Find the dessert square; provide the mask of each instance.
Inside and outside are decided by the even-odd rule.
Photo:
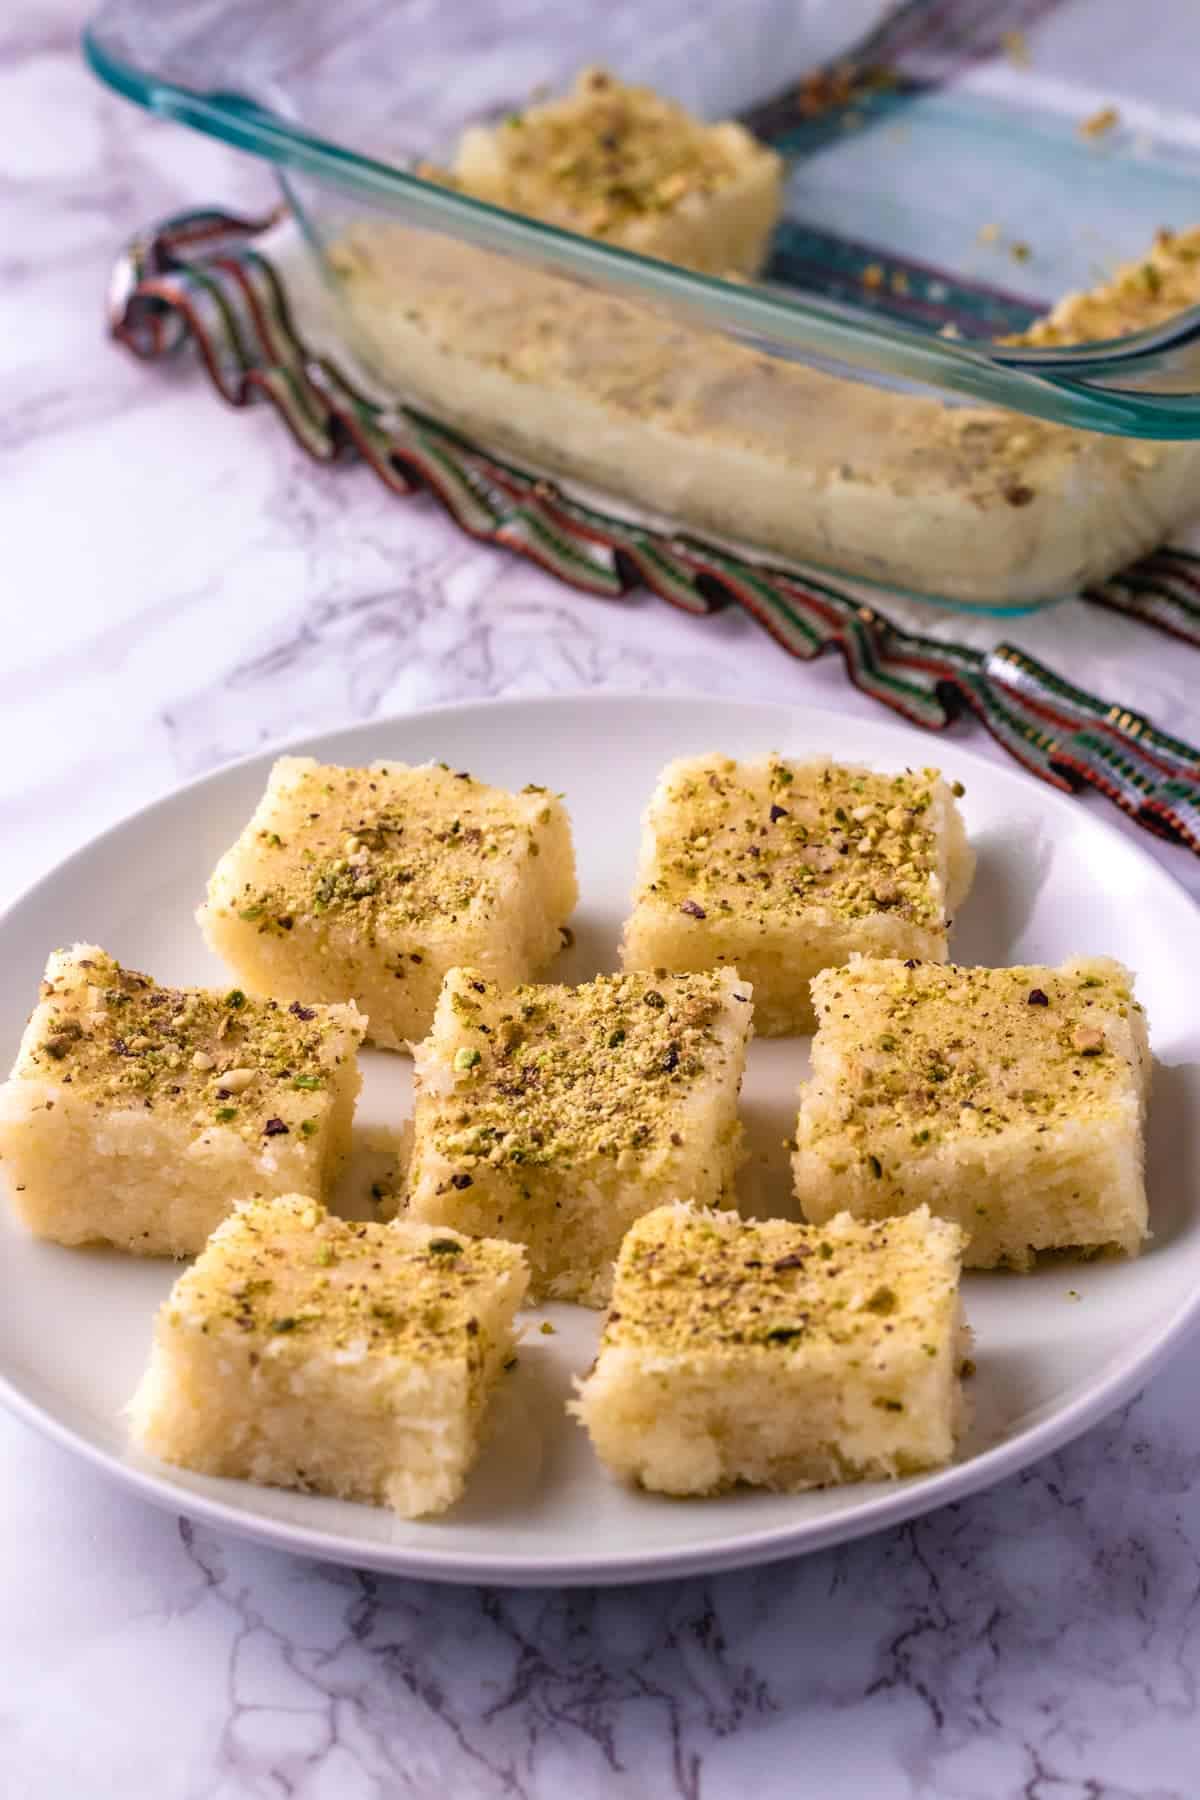
[[[448,974],[431,1033],[415,1052],[414,1138],[407,1188],[408,1218],[518,1241],[527,1247],[533,1295],[600,1306],[610,1291],[613,1260],[627,1227],[666,1199],[696,1199],[707,1205],[732,1205],[742,1139],[736,1106],[753,1015],[750,990],[731,969],[685,977],[605,976],[579,987],[525,985],[507,991],[472,969]]]
[[[1060,967],[966,968],[894,960],[862,960],[816,977],[812,986],[820,1022],[812,1047],[812,1078],[801,1090],[794,1165],[796,1192],[806,1218],[819,1222],[844,1209],[861,1218],[885,1219],[923,1206],[964,1228],[967,1266],[1028,1268],[1038,1251],[1118,1249],[1135,1255],[1147,1233],[1143,1138],[1151,1066],[1145,1018],[1127,970],[1112,960],[1080,958]]]
[[[675,1495],[709,1495],[739,1483],[786,1491],[843,1481],[903,1475],[938,1466],[951,1458],[964,1415],[960,1378],[967,1339],[958,1294],[962,1232],[922,1210],[877,1226],[840,1215],[818,1229],[776,1220],[760,1224],[683,1207],[663,1207],[637,1221],[623,1242],[598,1356],[573,1406],[600,1457],[614,1472],[654,1491]]]
[[[623,962],[627,969],[697,970],[730,964],[754,987],[757,1032],[767,1036],[811,1031],[815,1025],[808,983],[819,970],[846,963],[854,953],[944,960],[951,917],[969,889],[975,863],[951,789],[934,768],[888,775],[819,758],[796,761],[773,755],[742,762],[712,754],[676,760],[664,769],[645,815],[633,910],[624,933]]]
[[[197,917],[211,947],[227,962],[247,989],[285,1001],[356,1002],[368,1016],[371,1042],[393,1050],[426,1034],[446,969],[467,962],[509,985],[531,978],[562,948],[562,928],[578,896],[569,821],[560,799],[538,786],[511,793],[439,764],[414,767],[389,762],[362,769],[323,765],[310,758],[284,757],[275,764],[264,796],[241,836],[216,867]]]
[[[513,1348],[513,1322],[527,1279],[520,1249],[414,1225],[385,1226],[341,1221],[304,1197],[291,1195],[241,1206],[220,1226],[195,1264],[180,1277],[158,1315],[151,1359],[130,1408],[134,1439],[144,1451],[196,1471],[387,1505],[408,1518],[442,1511],[458,1498],[479,1448],[486,1403]]]
[[[715,274],[755,274],[763,261],[781,206],[782,160],[735,122],[707,125],[649,88],[625,85],[600,68],[583,70],[569,96],[530,106],[493,128],[474,127],[463,134],[452,173],[453,184],[480,200],[660,259]]]
[[[360,1084],[356,1055],[365,1023],[353,1007],[322,1007],[254,1000],[237,988],[220,992],[165,987],[119,963],[94,945],[53,952],[10,1077],[0,1091],[0,1158],[15,1211],[34,1234],[67,1245],[103,1243],[144,1255],[192,1256],[238,1199],[297,1191],[326,1196],[349,1147],[353,1110]]]

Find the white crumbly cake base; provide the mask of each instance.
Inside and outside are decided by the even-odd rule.
[[[854,953],[944,959],[949,922],[972,882],[974,860],[952,792],[935,769],[889,775],[820,758],[796,761],[775,755],[741,762],[716,754],[677,760],[665,767],[645,814],[633,909],[625,929],[621,956],[626,969],[692,970],[732,965],[754,986],[756,1030],[763,1036],[812,1031],[810,980],[822,968],[845,964]]]
[[[1197,510],[1200,447],[1187,443],[1152,443],[1069,429],[999,409],[960,405],[845,379],[764,353],[653,306],[378,216],[354,223],[328,251],[347,328],[364,359],[390,388],[475,441],[629,501],[641,512],[758,554],[829,566],[873,581],[979,604],[1037,603],[1087,587],[1161,543]]]
[[[718,1206],[734,1204],[734,1175],[742,1153],[737,1101],[753,1014],[749,988],[730,970],[686,977],[610,976],[576,988],[532,985],[504,991],[473,970],[455,970],[446,979],[431,1035],[415,1052],[414,1142],[407,1187],[407,1217],[516,1240],[529,1251],[532,1295],[601,1305],[610,1291],[613,1260],[628,1225],[664,1200],[684,1198]]]
[[[475,127],[463,134],[452,172],[454,185],[476,198],[658,259],[716,275],[757,273],[780,211],[783,162],[737,123],[702,124],[675,104],[646,88],[626,86],[601,69],[583,70],[570,96],[529,107],[493,128]]]
[[[1058,969],[1030,966],[1001,969],[942,967],[865,959],[818,977],[812,986],[821,1022],[813,1044],[811,1080],[802,1088],[794,1162],[796,1192],[806,1218],[819,1222],[844,1209],[864,1218],[885,1219],[924,1205],[968,1234],[967,1266],[1028,1268],[1038,1251],[1117,1249],[1134,1256],[1148,1233],[1144,1173],[1144,1123],[1151,1069],[1145,1018],[1126,970],[1108,959],[1076,959]]]
[[[513,1348],[513,1320],[527,1282],[520,1249],[414,1225],[349,1224],[298,1196],[241,1207],[219,1228],[194,1266],[181,1276],[158,1316],[151,1361],[129,1408],[134,1439],[144,1452],[202,1473],[318,1492],[389,1506],[406,1518],[439,1513],[458,1499],[478,1450],[487,1399]]]
[[[0,1165],[15,1212],[34,1234],[67,1245],[102,1243],[143,1255],[194,1255],[238,1199],[294,1192],[325,1198],[348,1152],[354,1105],[360,1085],[356,1054],[366,1021],[351,1006],[287,1008],[240,993],[166,988],[120,965],[96,946],[80,945],[49,957],[38,1005],[28,1022],[9,1081],[0,1091]]]
[[[573,1406],[601,1459],[618,1475],[668,1495],[706,1495],[743,1483],[780,1490],[907,1474],[939,1466],[951,1458],[964,1418],[960,1377],[966,1340],[958,1293],[962,1233],[922,1211],[882,1226],[863,1225],[843,1214],[817,1229],[778,1221],[757,1224],[678,1207],[660,1209],[637,1222],[623,1244],[598,1357]]]
[[[358,769],[318,765],[312,758],[282,757],[274,766],[266,792],[240,838],[218,863],[197,917],[207,940],[249,989],[283,1000],[355,1001],[368,1016],[371,1042],[397,1050],[427,1032],[444,973],[464,961],[511,985],[536,975],[562,947],[562,928],[578,896],[569,821],[560,798],[538,787],[511,794],[441,765],[410,767],[394,762]]]

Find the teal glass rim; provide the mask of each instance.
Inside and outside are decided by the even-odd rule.
[[[693,272],[499,209],[336,143],[233,91],[199,92],[114,55],[104,41],[101,18],[85,27],[82,42],[87,63],[106,86],[143,107],[331,188],[384,212],[402,212],[408,222],[652,303],[786,360],[795,360],[874,385],[903,385],[1084,430],[1160,441],[1200,439],[1200,394],[1150,392],[1094,386],[1063,373],[1064,357],[1058,352],[1051,374],[998,362],[983,348],[939,337],[898,321],[867,318],[817,298],[792,296]]]

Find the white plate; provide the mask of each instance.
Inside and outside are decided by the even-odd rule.
[[[1136,1390],[1200,1312],[1200,1031],[1195,1003],[1200,911],[1149,856],[1072,803],[1027,778],[907,729],[808,710],[706,699],[575,696],[457,707],[343,730],[302,746],[329,761],[444,759],[503,785],[539,781],[565,791],[575,827],[582,889],[575,946],[559,967],[568,980],[612,967],[634,865],[639,813],[662,763],[683,752],[822,751],[891,768],[934,760],[966,783],[965,815],[979,854],[979,875],[953,940],[958,961],[1056,961],[1074,952],[1115,954],[1136,970],[1158,1062],[1150,1128],[1152,1243],[1138,1262],[1046,1267],[1027,1277],[970,1274],[965,1298],[977,1336],[974,1426],[955,1466],[930,1477],[787,1496],[747,1493],[684,1503],[627,1491],[608,1478],[562,1405],[593,1352],[597,1316],[562,1304],[545,1309],[556,1334],[530,1332],[501,1394],[498,1427],[459,1507],[435,1522],[402,1522],[383,1510],[185,1474],[129,1450],[121,1414],[147,1355],[153,1311],[173,1280],[171,1265],[36,1243],[3,1214],[0,1383],[15,1410],[152,1501],[274,1545],[381,1570],[450,1580],[558,1584],[608,1582],[761,1562],[846,1539],[928,1510],[998,1480],[1068,1440]],[[220,982],[223,973],[202,945],[191,915],[210,869],[259,798],[272,757],[264,754],[190,785],[101,836],[25,896],[0,924],[0,1042],[15,1048],[48,948],[85,938],[126,961],[172,983]],[[752,1152],[743,1193],[752,1210],[790,1211],[785,1149],[808,1044],[781,1040],[753,1045],[743,1102]],[[359,1122],[366,1129],[394,1120],[407,1108],[408,1063],[371,1052]],[[353,1169],[344,1203],[357,1210],[369,1174]]]

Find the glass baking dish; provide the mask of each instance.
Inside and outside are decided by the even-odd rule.
[[[1037,70],[1038,33],[1011,24],[1046,8],[948,0],[886,8],[876,0],[611,1],[606,5],[410,0],[107,0],[85,34],[86,54],[102,79],[145,106],[268,158],[334,295],[352,348],[392,392],[481,445],[642,516],[776,563],[802,563],[960,606],[1010,612],[1042,604],[1101,579],[1156,544],[1200,506],[1200,410],[1189,312],[1156,333],[1088,348],[1017,349],[998,342],[1147,246],[1157,227],[1188,228],[1199,210],[1200,132],[1156,113],[1151,137],[1134,106],[1096,115],[1092,96]],[[738,118],[786,160],[785,205],[760,279],[703,275],[482,203],[417,171],[449,160],[466,126],[502,126],[540,93],[562,94],[585,64],[652,86],[706,120]]]

